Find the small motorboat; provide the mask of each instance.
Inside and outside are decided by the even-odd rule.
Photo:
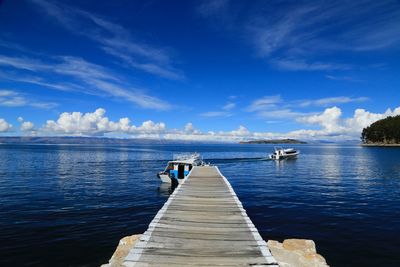
[[[275,160],[292,159],[297,158],[297,157],[300,153],[300,151],[293,148],[289,148],[285,149],[281,147],[275,147],[274,149],[274,153],[270,154],[269,157],[270,159]]]
[[[163,183],[181,183],[186,177],[189,173],[193,166],[198,166],[202,164],[202,161],[199,153],[193,153],[191,154],[178,154],[173,156],[173,160],[169,161],[164,171],[158,173],[157,176]]]

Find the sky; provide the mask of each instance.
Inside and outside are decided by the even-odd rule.
[[[124,0],[106,1],[84,0],[0,0],[0,136],[99,136],[125,138],[144,138],[232,142],[255,139],[294,138],[304,140],[327,140],[334,141],[359,140],[361,129],[380,119],[400,114],[400,0],[320,1],[238,1],[232,0],[152,1]]]

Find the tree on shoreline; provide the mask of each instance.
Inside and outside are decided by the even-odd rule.
[[[376,121],[369,126],[363,129],[361,136],[361,141],[366,144],[371,143],[394,144],[400,144],[400,115],[398,115],[393,117],[391,116],[381,120]]]

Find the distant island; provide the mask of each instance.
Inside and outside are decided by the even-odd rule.
[[[369,126],[363,129],[361,136],[361,140],[364,146],[400,146],[400,115],[398,115],[393,117],[391,116],[381,120],[376,121]]]
[[[245,141],[241,141],[240,144],[307,144],[306,142],[294,139],[274,139],[270,140],[255,140]]]

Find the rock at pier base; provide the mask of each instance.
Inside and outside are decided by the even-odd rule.
[[[282,243],[272,240],[267,241],[267,245],[270,250],[272,254],[279,264],[280,267],[329,267],[327,264],[325,259],[321,255],[317,253],[314,241],[310,240],[300,239],[287,239]]]
[[[141,235],[133,235],[131,236],[127,236],[123,238],[119,241],[118,247],[117,247],[108,264],[104,264],[100,266],[102,267],[118,267],[122,266],[122,264],[125,258],[128,254],[130,250],[136,243],[139,239]]]
[[[314,241],[302,239],[287,239],[282,243],[272,240],[267,241],[267,245],[273,256],[277,261],[280,267],[329,267],[323,257],[317,253]],[[121,267],[126,256],[140,238],[141,235],[134,235],[125,237],[120,240],[118,245],[108,264],[101,265],[101,267]]]

